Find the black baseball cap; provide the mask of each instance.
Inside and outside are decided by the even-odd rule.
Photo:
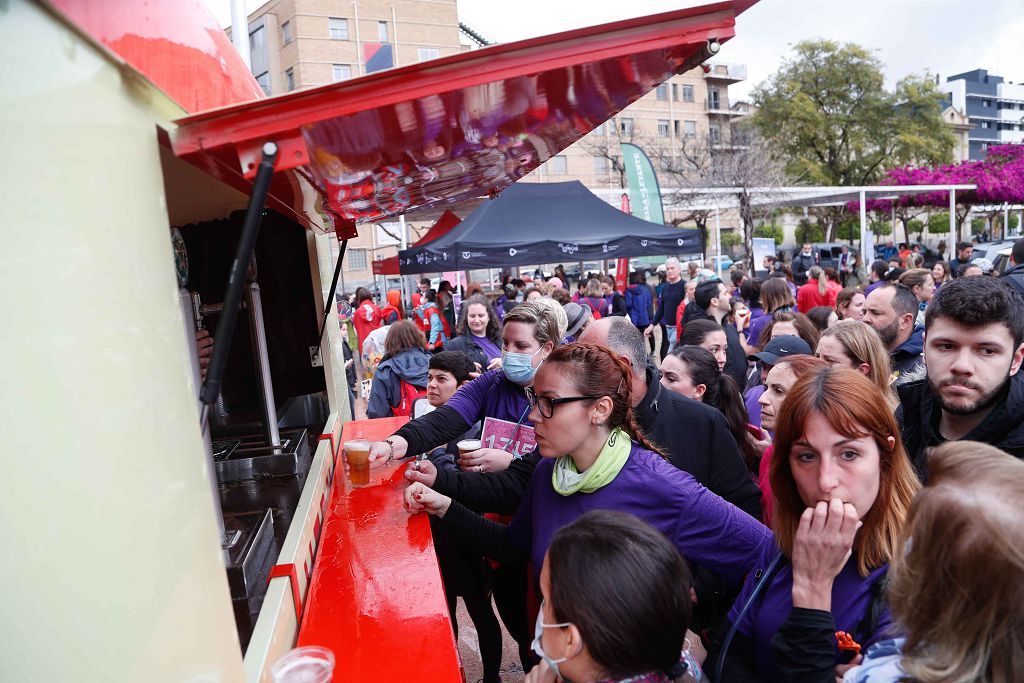
[[[769,365],[774,365],[782,358],[794,355],[811,355],[812,351],[808,343],[799,337],[790,335],[783,335],[774,338],[767,343],[762,351],[748,356],[748,360],[760,361]]]

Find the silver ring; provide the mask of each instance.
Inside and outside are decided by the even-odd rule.
[[[476,468],[477,471],[480,472],[482,471],[482,465],[477,465]]]

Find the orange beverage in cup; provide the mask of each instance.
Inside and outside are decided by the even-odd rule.
[[[345,442],[344,447],[347,462],[349,466],[349,476],[350,482],[354,485],[365,485],[369,483],[370,475],[369,457],[370,443],[368,440],[353,440]]]
[[[457,446],[461,455],[478,450],[483,446],[481,440],[471,439],[458,441]]]

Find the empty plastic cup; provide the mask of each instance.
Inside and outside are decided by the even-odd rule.
[[[274,663],[270,671],[273,683],[331,683],[335,664],[334,654],[328,649],[317,646],[305,646],[291,650]]]

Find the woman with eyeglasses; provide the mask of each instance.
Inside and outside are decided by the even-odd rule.
[[[519,559],[532,561],[535,581],[553,534],[589,510],[606,509],[632,513],[661,531],[686,558],[718,574],[725,582],[738,583],[749,570],[760,553],[771,546],[771,534],[759,522],[701,486],[692,476],[673,467],[639,431],[632,410],[633,370],[625,360],[601,345],[576,342],[551,352],[528,392],[540,459],[512,522],[506,527],[486,520],[463,505],[417,481],[405,490],[405,505],[410,512],[430,512],[465,538],[472,539],[484,554],[500,562]]]

